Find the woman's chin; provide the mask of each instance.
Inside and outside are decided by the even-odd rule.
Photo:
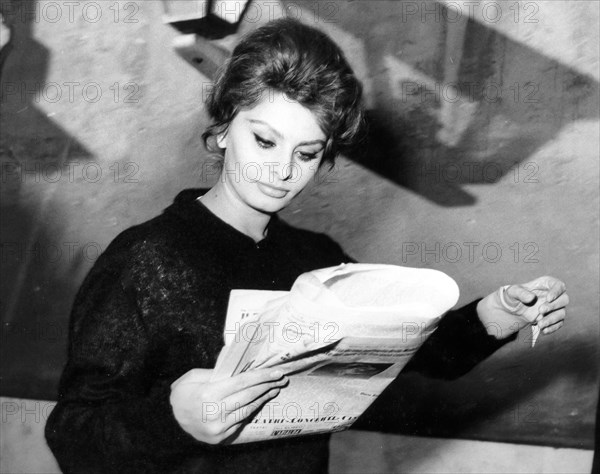
[[[271,214],[276,213],[282,210],[289,205],[291,199],[286,197],[287,198],[274,198],[265,196],[261,196],[252,203],[251,207],[260,212]]]
[[[283,204],[276,205],[273,203],[268,204],[270,205],[265,204],[261,204],[256,206],[252,206],[254,209],[262,213],[267,214],[273,214],[277,213],[282,210],[287,206],[287,202],[284,206]]]

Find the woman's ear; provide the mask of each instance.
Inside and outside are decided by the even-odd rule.
[[[225,149],[227,146],[227,132],[225,131],[226,132],[219,133],[216,138],[218,148]]]

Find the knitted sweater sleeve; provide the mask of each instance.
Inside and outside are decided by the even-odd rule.
[[[144,459],[150,459],[158,454],[164,459],[190,448],[204,447],[180,428],[173,415],[169,400],[171,380],[161,379],[160,375],[153,372],[151,360],[153,348],[143,311],[139,290],[144,283],[144,271],[140,276],[122,257],[122,252],[106,252],[98,261],[84,282],[75,299],[71,319],[68,362],[60,382],[59,400],[46,425],[46,440],[64,472],[147,472],[153,464],[144,465]]]
[[[500,340],[488,335],[483,323],[479,319],[476,308],[477,304],[480,300],[476,300],[463,307],[449,312],[443,317],[437,329],[424,343],[405,367],[404,372],[415,371],[434,378],[453,379],[462,376],[501,347],[516,338],[516,334]]]

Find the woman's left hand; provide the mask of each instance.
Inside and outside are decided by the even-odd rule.
[[[543,276],[523,284],[507,285],[486,297],[478,304],[477,309],[480,318],[489,333],[500,339],[505,338],[529,324],[537,324],[539,329],[546,335],[554,332],[563,326],[566,315],[566,306],[569,302],[565,283],[551,276]]]

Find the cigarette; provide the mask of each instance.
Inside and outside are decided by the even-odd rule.
[[[531,326],[532,334],[531,345],[532,349],[534,347],[538,337],[541,331],[540,330],[539,326],[536,324],[532,325]]]

